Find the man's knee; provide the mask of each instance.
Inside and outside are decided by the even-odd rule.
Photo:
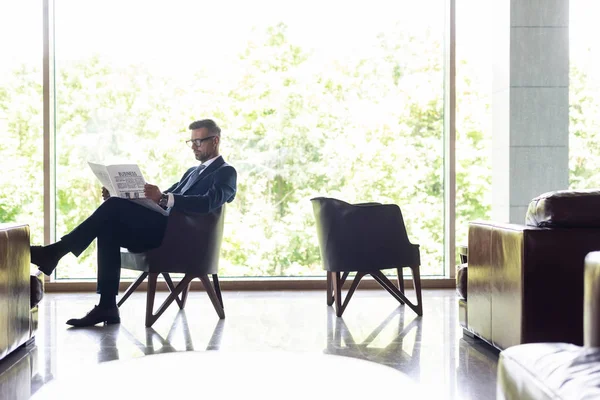
[[[125,203],[129,201],[126,199],[121,198],[117,197],[110,197],[102,203],[98,209],[101,210],[114,210],[122,208]]]
[[[98,208],[94,214],[98,216],[102,220],[107,222],[110,221],[119,221],[122,213],[129,200],[116,197],[111,197],[103,202]]]
[[[114,206],[117,204],[122,204],[128,201],[128,200],[123,198],[117,197],[111,197],[104,201],[103,202],[102,206]]]

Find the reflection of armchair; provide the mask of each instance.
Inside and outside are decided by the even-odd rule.
[[[217,313],[221,319],[225,318],[220,288],[218,278],[218,264],[223,233],[224,218],[225,210],[221,208],[208,214],[185,214],[173,210],[169,216],[165,235],[162,243],[158,248],[142,253],[138,253],[133,249],[121,251],[121,262],[123,268],[141,271],[141,275],[130,286],[123,295],[118,304],[119,308],[139,285],[148,277],[148,282],[146,316],[146,326],[150,327],[162,314],[175,299],[181,309],[184,309],[191,281],[195,278],[200,279]],[[155,315],[153,312],[157,278],[159,274],[162,274],[171,293],[159,308]],[[186,274],[175,288],[169,273],[181,273]],[[214,286],[209,279],[207,275],[212,275]]]
[[[334,318],[333,312],[328,312],[327,319],[327,333],[328,337],[326,353],[331,354],[362,359],[395,367],[400,367],[405,372],[410,372],[411,377],[418,377],[420,369],[420,355],[422,328],[421,319],[415,318],[405,327],[405,317],[403,308],[397,308],[384,319],[364,340],[357,342],[345,322],[343,318]],[[397,329],[385,329],[397,318]],[[404,340],[414,331],[415,335],[411,340]],[[382,341],[387,344],[383,347],[377,345]],[[363,320],[361,326],[365,325]]]
[[[313,198],[312,203],[315,216],[320,247],[324,268],[327,272],[327,302],[329,306],[335,302],[337,316],[341,317],[360,281],[366,274],[370,275],[386,290],[402,304],[406,304],[420,316],[422,311],[420,272],[420,257],[419,246],[410,244],[400,209],[397,205],[373,203],[357,204],[353,205],[333,198]],[[416,305],[409,301],[405,295],[402,269],[406,267],[412,270],[413,282],[417,299]],[[398,289],[381,271],[381,269],[398,268]],[[350,272],[356,272],[356,276],[349,289],[344,301],[342,302],[341,290]]]
[[[185,311],[181,310],[177,315],[165,338],[152,328],[145,329],[145,343],[141,342],[137,337],[122,326],[121,330],[124,334],[144,355],[148,355],[182,351],[195,351],[194,346]],[[206,346],[206,350],[218,350],[223,335],[224,321],[219,319]],[[179,349],[176,340],[176,334],[181,331],[183,338],[183,342]],[[155,348],[155,340],[158,341],[158,348]]]

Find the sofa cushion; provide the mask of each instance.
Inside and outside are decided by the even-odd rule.
[[[535,343],[515,346],[501,352],[498,367],[497,392],[497,399],[501,400],[516,399],[552,399],[571,400],[596,399],[600,398],[600,348],[586,348],[564,343]]]
[[[566,190],[550,192],[545,193],[533,199],[529,205],[526,217],[526,225],[540,227],[565,228],[596,228],[600,227],[600,190],[594,189],[592,190]]]

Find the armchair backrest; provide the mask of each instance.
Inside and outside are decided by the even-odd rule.
[[[194,214],[184,213],[172,210],[168,218],[167,226],[163,241],[160,246],[147,252],[146,258],[151,272],[177,272],[181,273],[196,272],[203,274],[217,274],[220,251],[223,235],[225,212],[225,206],[210,213],[202,214]]]
[[[318,197],[311,200],[316,221],[317,231],[324,268],[329,271],[361,271],[408,266],[420,265],[420,259],[418,245],[410,244],[400,208],[394,204],[365,203],[353,205],[337,199]]]

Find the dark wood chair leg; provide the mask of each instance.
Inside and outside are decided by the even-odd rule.
[[[146,327],[150,327],[153,323],[153,314],[155,295],[158,273],[149,273],[148,278],[147,298],[146,313],[146,322],[145,320]]]
[[[357,272],[355,277],[348,291],[344,300],[342,308],[342,313],[341,311],[340,316],[346,308],[351,298],[359,284],[361,280],[364,276],[366,274],[359,272]]]
[[[121,297],[116,307],[120,307],[130,296],[139,286],[145,279],[148,275],[148,272],[142,272],[138,278],[128,287]]]
[[[151,327],[156,321],[166,310],[169,306],[189,284],[194,277],[193,275],[186,274],[183,278],[165,300],[158,309],[156,313],[152,313],[152,309],[147,309],[146,327]],[[149,279],[149,292],[151,287],[150,281],[152,274],[150,274]],[[156,278],[154,278],[154,291],[156,286]],[[154,297],[153,293],[152,300],[152,306],[153,308]]]
[[[169,273],[162,273],[163,277],[164,278],[168,288],[171,293],[175,290],[175,287]],[[185,301],[184,300],[179,298],[180,297],[176,297],[175,300],[177,303],[180,309],[184,309],[185,305]],[[182,295],[183,297],[183,292]]]
[[[417,298],[418,304],[416,305],[406,298],[406,296],[402,293],[399,290],[380,270],[368,272],[370,275],[399,302],[403,302],[411,308],[417,315],[422,316],[422,307],[421,302],[420,295]],[[419,279],[419,286],[418,284],[420,294],[420,278]],[[416,274],[418,275],[418,271]]]
[[[405,288],[403,276],[403,267],[399,267],[398,269],[397,267],[397,275],[398,287],[401,293],[405,294]],[[403,300],[399,302],[402,304],[404,304]]]
[[[333,281],[333,285],[334,299],[336,314],[337,317],[341,317],[343,312],[342,305],[342,295],[341,291],[342,287],[342,283],[340,277],[340,272],[331,272],[331,277]]]
[[[399,267],[398,269],[397,267],[397,273],[398,287],[402,293],[405,293],[405,288],[403,276],[403,267]]]
[[[418,315],[423,315],[422,300],[421,286],[420,271],[420,266],[416,266],[411,268],[413,277],[413,285],[414,287],[417,300],[417,309],[416,311]]]
[[[181,309],[184,309],[185,306],[187,301],[188,295],[190,288],[191,283],[186,287],[184,288],[181,294]]]
[[[361,272],[357,272],[355,277],[344,299],[342,299],[342,287],[348,275],[347,271],[341,279],[339,272],[331,272],[333,283],[334,288],[333,288],[335,304],[336,314],[337,317],[341,317],[348,304],[360,282],[362,278],[365,274]]]
[[[225,318],[224,310],[220,303],[220,302],[207,274],[199,276],[199,277],[218,315],[221,320]]]
[[[326,273],[326,288],[327,304],[328,306],[332,306],[334,301],[333,292],[333,290],[332,273],[328,271]]]
[[[217,274],[213,274],[212,276],[216,294],[220,302],[222,308],[224,309],[224,305],[222,297],[220,285],[219,281],[218,276]]]
[[[342,273],[341,284],[342,289],[348,277],[350,272],[345,272],[343,274]]]

